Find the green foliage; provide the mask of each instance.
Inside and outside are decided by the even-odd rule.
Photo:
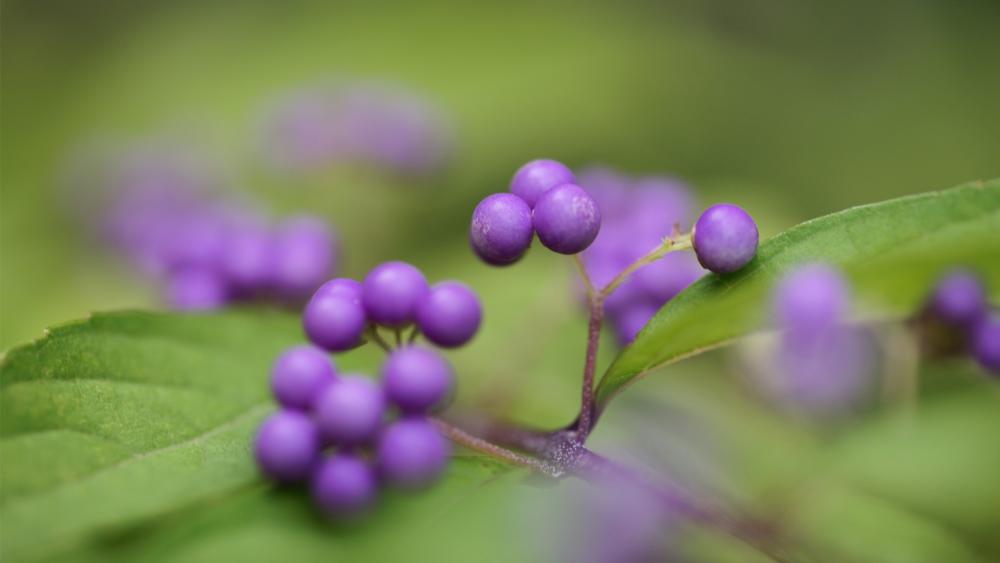
[[[776,279],[793,266],[808,261],[828,261],[845,268],[865,306],[863,316],[870,318],[898,317],[912,313],[922,302],[935,277],[946,267],[958,265],[976,268],[994,289],[1000,282],[1000,247],[995,239],[1000,229],[1000,179],[985,183],[977,182],[944,191],[918,195],[850,209],[803,223],[762,243],[755,258],[744,270],[728,276],[709,275],[666,304],[604,374],[595,392],[601,409],[620,391],[655,368],[757,331],[766,323],[770,291]]]

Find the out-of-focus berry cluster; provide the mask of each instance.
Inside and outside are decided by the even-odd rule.
[[[580,182],[598,202],[604,219],[601,232],[593,244],[582,255],[587,272],[595,286],[602,288],[630,264],[661,244],[664,239],[687,231],[692,225],[697,208],[690,188],[680,181],[665,177],[632,178],[610,169],[592,168],[580,173]],[[609,296],[605,303],[606,313],[622,345],[631,342],[639,331],[665,303],[706,273],[691,250],[670,253],[656,261],[639,269]]]
[[[955,269],[944,274],[938,281],[929,298],[924,318],[936,328],[942,328],[955,338],[957,351],[970,353],[985,370],[995,375],[1000,374],[1000,313],[991,308],[983,282],[974,272],[964,269]],[[937,345],[934,341],[928,345]]]
[[[363,162],[403,174],[424,174],[439,169],[447,162],[452,147],[450,127],[440,110],[413,93],[387,84],[352,82],[343,84],[320,85],[294,92],[279,102],[266,118],[264,126],[264,151],[268,160],[281,169],[304,173],[348,162]]]
[[[372,506],[382,485],[411,490],[430,486],[445,470],[451,448],[426,416],[444,405],[454,393],[455,377],[450,363],[434,348],[413,343],[420,333],[433,344],[449,348],[465,344],[476,334],[483,314],[477,295],[463,283],[448,281],[429,286],[419,269],[404,262],[386,262],[374,268],[362,282],[341,277],[323,284],[306,306],[303,317],[304,330],[313,345],[290,348],[277,360],[272,371],[271,388],[282,408],[262,425],[255,440],[255,455],[264,474],[281,483],[309,482],[314,502],[324,513],[337,518],[357,517]],[[337,373],[327,353],[347,350],[366,343],[377,343],[388,351],[378,381],[362,375]],[[394,337],[383,337],[386,330]]]

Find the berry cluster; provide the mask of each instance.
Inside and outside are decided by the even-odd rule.
[[[454,372],[448,361],[432,348],[412,343],[419,333],[438,347],[460,347],[472,338],[480,326],[482,310],[477,296],[466,285],[448,280],[429,287],[421,271],[405,262],[386,262],[374,268],[362,282],[344,278],[334,279],[320,287],[304,309],[303,326],[313,345],[290,348],[274,364],[271,381],[273,395],[283,408],[262,424],[255,441],[255,456],[264,474],[283,484],[309,481],[314,502],[323,512],[335,517],[355,517],[373,504],[380,486],[386,485],[408,490],[423,488],[436,480],[447,466],[450,447],[426,416],[444,405],[454,392]],[[326,353],[346,351],[367,341],[377,342],[388,351],[378,382],[362,375],[338,374]],[[396,333],[396,347],[391,349],[379,333],[379,326]],[[401,331],[411,325],[414,330],[404,343]]]
[[[339,249],[336,235],[324,221],[316,217],[301,216],[274,223],[248,207],[220,197],[214,189],[215,185],[185,162],[156,154],[121,157],[110,165],[100,181],[111,198],[103,211],[102,234],[105,240],[125,256],[144,274],[163,282],[168,303],[177,309],[208,309],[221,307],[233,301],[267,298],[299,303],[335,272]]]
[[[265,122],[265,151],[270,160],[282,168],[301,172],[308,172],[344,162],[363,161],[401,173],[426,173],[439,168],[446,162],[451,146],[449,128],[440,111],[421,98],[397,87],[367,83],[354,83],[338,86],[322,86],[299,91],[277,105]]]
[[[941,277],[929,299],[928,310],[934,318],[959,333],[972,355],[983,368],[994,374],[1000,374],[1000,313],[992,311],[987,299],[987,293],[980,279],[972,272],[962,269],[957,269],[947,273]]]

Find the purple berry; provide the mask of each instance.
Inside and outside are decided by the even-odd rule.
[[[958,269],[948,273],[939,281],[931,298],[931,307],[935,314],[946,322],[958,325],[968,325],[974,323],[987,311],[987,304],[985,291],[978,277],[970,271]]]
[[[475,293],[467,285],[454,281],[445,281],[434,285],[423,298],[418,306],[416,314],[417,325],[426,338],[436,345],[448,348],[461,346],[468,342],[476,333],[480,325],[482,317],[482,307]]]
[[[838,324],[845,318],[849,311],[851,295],[847,282],[839,271],[832,266],[822,263],[812,263],[798,266],[785,275],[774,290],[773,315],[779,327],[798,337],[813,337]]]
[[[440,477],[447,465],[450,449],[449,445],[432,424],[422,419],[404,419],[390,426],[382,433],[377,446],[377,457],[379,470],[389,483],[403,489],[417,489],[425,487]]]
[[[312,343],[324,349],[332,352],[349,350],[361,344],[364,331],[368,321],[359,296],[346,289],[350,284],[345,282],[330,286],[337,280],[333,280],[320,288],[307,304],[303,314],[303,327],[307,336]]]
[[[823,332],[822,336],[800,338],[796,333],[785,333],[778,344],[774,369],[778,379],[772,392],[777,394],[777,399],[795,410],[803,411],[808,414],[822,415],[839,413],[858,403],[871,380],[875,358],[875,351],[870,334],[866,331],[837,323]]]
[[[706,209],[699,218],[692,232],[693,244],[697,257],[702,266],[716,273],[731,273],[739,270],[752,260],[755,254],[759,238],[757,226],[751,216],[740,207],[730,204],[719,204]]]
[[[167,290],[167,299],[171,307],[180,310],[207,310],[220,308],[228,302],[228,292],[225,282],[222,277],[212,270],[198,267],[180,269],[170,274]]]
[[[556,186],[574,182],[575,178],[573,172],[563,164],[554,160],[540,159],[529,162],[521,167],[513,176],[510,186],[510,192],[522,199],[531,208],[535,207],[538,200],[546,191]]]
[[[398,261],[379,264],[370,272],[363,282],[362,301],[369,319],[379,324],[392,327],[399,327],[410,323],[415,320],[417,306],[429,290],[426,279],[419,269],[409,263]]]
[[[440,406],[451,394],[454,384],[454,375],[450,364],[438,353],[431,349],[421,346],[411,345],[394,350],[382,366],[383,383],[387,398],[405,413],[423,413]]]
[[[469,234],[471,246],[478,257],[488,264],[498,266],[509,265],[519,260],[529,248],[533,235],[531,208],[520,198],[511,194],[501,193],[488,196],[479,203],[473,213]]]
[[[336,454],[322,461],[312,477],[311,490],[314,503],[327,515],[339,518],[349,518],[359,516],[374,503],[378,490],[378,483],[374,472],[361,458],[348,454]]]
[[[336,278],[326,282],[318,288],[315,295],[340,295],[360,302],[362,293],[362,285],[359,281],[348,278]]]
[[[298,411],[288,410],[280,410],[272,415],[262,424],[257,433],[254,446],[256,459],[262,471],[276,481],[289,483],[300,481],[308,478],[318,459],[321,445],[317,428],[308,416]]]
[[[337,254],[337,243],[335,235],[323,221],[310,217],[303,217],[286,221],[279,229],[275,238],[273,278],[277,288],[282,294],[292,298],[306,297],[324,282],[335,270]]]
[[[574,184],[563,184],[552,188],[539,197],[533,210],[533,225],[542,244],[553,251],[563,254],[575,254],[587,249],[597,236],[601,225],[601,216],[597,204],[582,188]]]
[[[973,330],[972,337],[972,347],[973,355],[982,367],[994,374],[1000,374],[1000,316],[993,314],[982,319]]]
[[[323,438],[337,445],[348,446],[360,445],[368,442],[376,437],[382,422],[386,407],[384,395],[381,388],[373,381],[362,376],[343,376],[324,388],[315,399],[313,406],[314,416]]]
[[[247,223],[234,226],[227,235],[224,250],[221,259],[221,267],[230,283],[241,290],[258,291],[270,284],[274,266],[274,244],[271,234],[265,225]]]
[[[316,396],[325,386],[333,383],[335,373],[332,363],[324,352],[312,346],[304,345],[289,348],[278,358],[272,369],[271,386],[274,397],[287,409],[308,410]]]

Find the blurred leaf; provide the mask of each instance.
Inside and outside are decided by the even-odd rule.
[[[862,298],[870,302],[869,315],[880,317],[912,313],[919,306],[934,278],[946,267],[959,264],[979,269],[993,286],[1000,278],[1000,248],[994,239],[1000,230],[1000,179],[985,183],[977,182],[945,191],[928,193],[850,209],[803,223],[762,243],[754,260],[740,272],[725,276],[709,275],[666,304],[609,368],[597,386],[598,408],[604,408],[617,393],[656,367],[717,346],[757,330],[765,321],[770,287],[786,270],[803,261],[829,261],[844,267]]]
[[[0,508],[2,559],[27,560],[59,556],[84,545],[106,544],[95,558],[102,559],[152,532],[159,517],[174,520],[212,505],[214,511],[243,512],[228,504],[275,494],[259,478],[249,450],[252,433],[262,418],[274,409],[266,381],[270,364],[282,348],[302,340],[296,315],[274,312],[241,311],[212,315],[178,315],[139,313],[105,314],[52,330],[48,337],[10,352],[3,361],[0,382]],[[506,469],[482,458],[462,457],[453,466],[445,484],[424,497],[444,507],[461,501],[468,492]],[[337,358],[341,370],[375,365],[371,346]],[[261,510],[254,508],[254,515],[239,514],[260,524]],[[282,524],[291,530],[273,532],[291,534],[295,523]],[[314,521],[312,529],[327,529],[322,523]],[[310,506],[305,498],[295,501],[304,508]],[[424,499],[416,505],[435,506]],[[275,549],[288,546],[277,541]]]

